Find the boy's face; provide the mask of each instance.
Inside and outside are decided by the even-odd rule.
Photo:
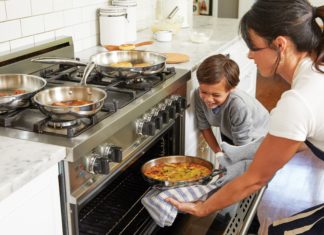
[[[200,83],[199,86],[199,93],[201,98],[207,106],[208,108],[212,109],[223,104],[227,98],[231,91],[232,90],[227,90],[225,84],[225,80],[223,79],[222,78],[221,82],[214,84],[208,84]]]

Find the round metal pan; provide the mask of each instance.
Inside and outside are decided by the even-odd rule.
[[[94,68],[94,63],[89,63],[84,72],[83,78],[78,86],[65,86],[50,88],[37,93],[33,98],[34,102],[40,110],[42,112],[46,115],[50,117],[54,121],[62,122],[65,121],[70,121],[81,118],[87,117],[91,117],[101,109],[107,96],[105,90],[96,87],[86,86],[86,80],[88,76]],[[88,104],[76,106],[57,106],[51,105],[55,102],[59,102],[70,101],[73,100],[82,100],[91,102]]]
[[[128,51],[118,51],[102,52],[94,55],[90,57],[90,61],[95,63],[97,71],[101,73],[110,77],[119,78],[130,78],[139,75],[152,75],[160,72],[164,70],[166,61],[166,57],[161,54],[153,52],[133,50]],[[66,58],[48,57],[33,58],[31,61],[36,62],[51,64],[63,64],[79,66],[86,66],[87,64],[83,62],[76,60]],[[150,64],[150,66],[138,67],[118,67],[110,66],[114,63],[118,63],[121,62],[129,62],[133,64],[146,63]]]
[[[100,110],[103,105],[105,99],[107,95],[105,91],[101,89],[93,87],[87,86],[64,86],[62,87],[56,87],[47,89],[37,93],[33,98],[33,102],[34,101],[41,112],[50,117],[54,121],[70,121],[81,118],[86,117],[91,117]],[[85,105],[75,106],[57,106],[51,105],[55,102],[59,102],[70,101],[73,100],[81,100],[90,101],[91,103]]]
[[[198,157],[187,156],[183,156],[177,155],[179,156],[169,156],[157,158],[149,161],[144,164],[141,169],[141,172],[145,180],[155,187],[162,189],[187,186],[201,184],[206,184],[215,176],[223,173],[226,171],[223,169],[214,169],[213,165],[212,163],[208,161]],[[195,163],[203,166],[208,168],[211,172],[210,174],[206,176],[199,179],[188,181],[165,181],[154,179],[145,175],[144,172],[148,169],[154,166],[158,165],[162,163],[183,163],[181,162],[186,162]]]
[[[128,51],[118,51],[104,52],[91,56],[90,60],[94,62],[103,74],[112,77],[127,78],[139,75],[137,74],[146,75],[150,75],[158,73],[162,71],[165,67],[166,57],[161,54],[153,52],[134,50]],[[110,66],[114,63],[118,63],[121,62],[129,62],[133,64],[147,63],[151,65],[148,66],[140,67],[118,67]]]
[[[22,74],[2,74],[0,77],[0,92],[6,92],[16,90],[23,90],[27,92],[20,94],[12,95],[0,96],[0,112],[5,112],[10,111],[29,106],[31,97],[40,90],[46,86],[46,80],[40,77],[32,75]]]

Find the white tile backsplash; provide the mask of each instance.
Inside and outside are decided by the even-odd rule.
[[[31,5],[32,13],[33,15],[37,15],[52,12],[53,10],[53,0],[29,0],[31,1]]]
[[[11,50],[16,51],[14,50],[19,50],[19,48],[24,48],[32,46],[34,46],[34,38],[33,36],[29,36],[29,37],[22,38],[10,41],[10,44]]]
[[[14,20],[12,21],[7,21],[0,23],[0,30],[1,34],[0,38],[0,42],[8,41],[14,39],[20,38],[21,36],[21,27],[20,20]]]
[[[31,9],[30,0],[12,0],[8,1],[5,1],[5,5],[7,16],[7,20],[9,20],[26,17],[31,15]]]
[[[83,19],[82,12],[83,12],[81,8],[75,8],[77,9],[73,9],[64,11],[64,20],[65,26],[69,26],[78,24],[82,23]]]
[[[73,0],[53,0],[53,7],[54,11],[58,11],[63,10],[72,9],[73,7]]]
[[[97,10],[110,4],[111,0],[14,0],[0,1],[0,54],[9,53],[21,47],[40,44],[42,41],[53,40],[61,36],[72,36],[76,52],[98,45],[100,36]],[[155,0],[137,0],[137,29],[140,30],[151,26],[154,18]]]
[[[27,36],[36,34],[44,32],[44,22],[43,15],[39,15],[41,16],[37,16],[25,18],[21,19],[21,22],[22,36]]]
[[[8,54],[6,53],[10,52],[10,46],[9,42],[3,42],[5,43],[0,43],[0,54]]]
[[[34,36],[35,45],[39,45],[40,44],[44,41],[55,40],[55,33],[54,31],[50,31],[50,32],[43,33],[35,35]]]
[[[64,25],[64,16],[63,12],[57,12],[53,13],[44,15],[44,21],[45,31],[48,31],[58,29],[63,27]]]
[[[0,21],[2,21],[6,20],[6,13],[5,6],[5,2],[1,1],[0,2]]]

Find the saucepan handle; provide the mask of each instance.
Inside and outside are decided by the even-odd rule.
[[[74,59],[65,58],[55,57],[38,57],[40,58],[35,58],[31,59],[32,62],[36,62],[48,64],[61,64],[77,66],[85,66],[88,64]]]

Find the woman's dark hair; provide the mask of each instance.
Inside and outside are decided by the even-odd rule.
[[[197,70],[197,78],[199,83],[208,84],[216,84],[225,78],[226,82],[226,89],[229,90],[237,86],[239,82],[239,73],[240,73],[238,65],[232,60],[227,56],[221,54],[217,54],[209,57],[203,61]]]
[[[321,19],[322,23],[324,23],[324,6],[318,7],[312,7],[307,0],[258,0],[246,14],[242,18],[240,24],[240,30],[243,38],[252,51],[253,47],[248,30],[252,29],[260,36],[267,40],[269,47],[279,50],[272,45],[272,41],[279,36],[288,36],[295,44],[297,51],[303,52],[316,53],[316,57],[314,62],[315,68],[319,71],[324,73],[319,66],[324,65],[324,32],[316,21],[317,17]],[[277,65],[279,64],[280,56],[277,60]]]

